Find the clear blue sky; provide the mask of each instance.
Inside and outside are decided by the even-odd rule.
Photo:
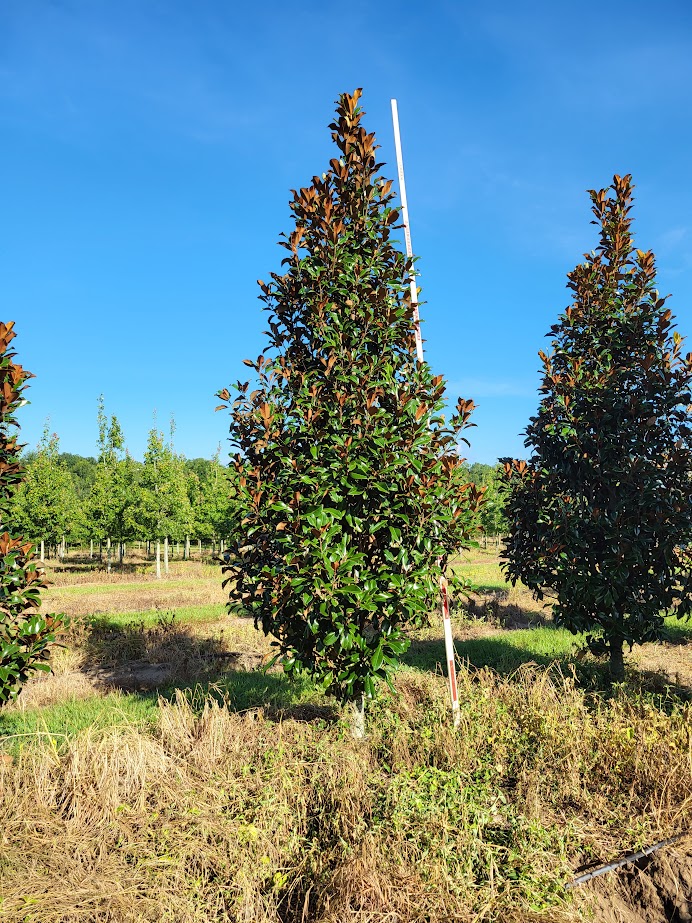
[[[227,453],[228,417],[214,411],[214,392],[245,374],[242,359],[262,350],[265,325],[255,281],[280,268],[279,232],[290,230],[289,192],[324,170],[334,153],[327,128],[338,93],[363,86],[367,128],[378,135],[387,176],[396,176],[388,100],[398,98],[414,249],[419,253],[427,359],[450,380],[450,392],[478,402],[469,460],[487,462],[524,452],[521,434],[537,405],[538,351],[558,313],[569,303],[564,276],[597,241],[585,189],[608,185],[614,172],[634,175],[637,246],[657,254],[660,290],[669,293],[682,335],[692,333],[692,3],[680,2],[459,2],[275,2],[244,4],[212,0],[4,0],[0,6],[0,88],[2,211],[0,230],[0,289],[4,318],[17,320],[19,360],[36,375],[21,416],[23,442],[36,444],[47,416],[65,451],[95,453],[97,395],[122,422],[131,454],[141,458],[155,408],[162,427],[175,415],[177,448],[189,457]]]

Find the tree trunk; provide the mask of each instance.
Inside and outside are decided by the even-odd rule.
[[[90,539],[90,547],[89,558],[92,559],[93,559],[93,539]]]
[[[156,541],[156,577],[159,581],[161,578],[161,552],[160,541],[158,538]]]
[[[202,548],[202,540],[198,538],[198,543],[199,553],[200,563],[202,560],[202,553],[203,555]]]
[[[169,545],[168,536],[165,536],[164,541],[164,572],[167,577],[169,574]]]
[[[184,554],[184,560],[189,562],[190,556],[190,540],[189,535],[185,535]]]
[[[622,639],[616,638],[611,638],[609,642],[610,662],[610,670],[611,682],[618,683],[624,682],[625,676],[623,650],[623,643]]]
[[[354,701],[352,704],[353,711],[352,716],[352,736],[356,739],[365,739],[365,700],[363,695],[359,700]]]
[[[125,551],[125,547],[124,542],[121,541],[119,544],[119,563],[122,568],[124,557]]]
[[[41,539],[40,544],[40,560],[43,562],[45,559],[44,554],[45,556],[45,546],[44,539]]]
[[[106,569],[108,574],[112,573],[111,572],[111,540],[109,536],[106,541],[107,553],[107,565]]]

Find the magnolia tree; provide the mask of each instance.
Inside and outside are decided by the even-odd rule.
[[[14,361],[16,353],[8,347],[15,335],[12,322],[0,322],[0,692],[0,705],[16,697],[29,676],[37,670],[48,671],[49,644],[54,640],[54,633],[61,623],[60,616],[38,615],[41,588],[46,586],[42,571],[37,563],[32,544],[17,534],[9,517],[14,493],[22,480],[24,471],[19,459],[21,448],[13,431],[17,424],[14,414],[24,402],[22,394],[31,375]]]
[[[692,354],[682,357],[682,338],[674,328],[671,312],[656,290],[654,253],[634,249],[631,230],[632,177],[615,177],[610,190],[590,191],[594,215],[601,228],[600,245],[568,277],[574,300],[551,329],[552,352],[540,353],[544,369],[541,406],[528,426],[526,444],[532,454],[528,462],[504,460],[508,489],[505,513],[509,526],[504,565],[513,584],[520,579],[540,598],[552,597],[555,620],[575,632],[585,631],[594,652],[609,653],[612,678],[620,681],[624,677],[623,646],[662,639],[665,614],[685,615],[691,610],[690,551],[692,540],[692,430],[690,417]]]
[[[306,671],[343,703],[373,696],[376,679],[386,679],[409,643],[406,630],[424,623],[436,602],[449,557],[463,547],[474,527],[479,493],[465,481],[457,446],[472,410],[473,402],[460,400],[449,422],[444,422],[444,379],[416,361],[413,314],[409,286],[412,267],[390,236],[400,217],[393,204],[392,183],[379,176],[374,136],[365,132],[357,92],[339,98],[331,135],[338,150],[326,173],[292,195],[295,228],[281,243],[286,248],[285,271],[259,283],[268,314],[268,347],[256,361],[245,360],[256,375],[255,384],[237,382],[235,399],[226,389],[218,395],[230,405],[240,505],[244,513],[244,535],[226,572],[231,606],[242,605],[274,640],[286,671]]]

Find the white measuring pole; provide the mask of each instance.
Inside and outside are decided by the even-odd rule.
[[[440,584],[446,657],[450,697],[454,727],[458,727],[460,722],[460,713],[456,678],[455,655],[446,578],[441,575]],[[402,152],[399,125],[397,101],[392,99],[391,104],[401,203],[401,212],[407,257],[412,258],[413,254],[408,213]],[[416,278],[412,271],[410,285],[414,320],[417,357],[420,364],[424,359],[418,305]]]
[[[404,171],[398,116],[397,101],[392,98],[391,103],[393,124],[401,203],[401,214],[404,228],[405,244],[407,256],[412,259],[413,254],[408,216],[408,212]],[[415,335],[417,358],[420,363],[424,362],[423,348],[419,317],[416,278],[412,271],[410,284],[411,299],[415,326]]]

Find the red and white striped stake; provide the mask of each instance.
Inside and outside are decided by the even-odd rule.
[[[454,728],[459,727],[460,715],[455,664],[455,652],[452,631],[446,577],[440,576],[440,582],[445,646],[450,696]],[[413,257],[406,193],[403,160],[400,136],[397,101],[392,98],[391,103],[401,202],[401,213],[404,230],[406,252],[409,259]],[[417,288],[415,275],[412,270],[410,283],[411,299],[414,319],[417,359],[421,364],[424,360],[418,305]]]

